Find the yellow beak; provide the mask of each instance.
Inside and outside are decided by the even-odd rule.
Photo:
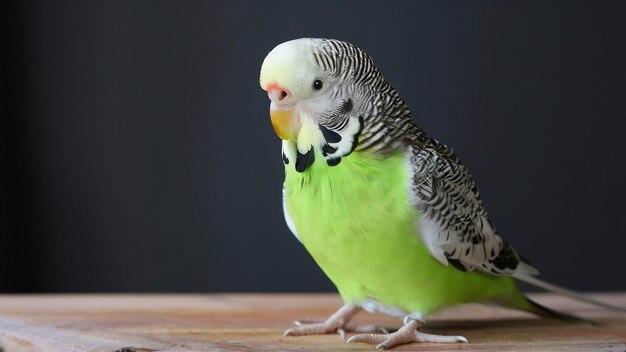
[[[274,109],[273,106],[270,109],[270,114],[272,125],[276,133],[281,139],[286,140],[296,140],[300,128],[300,124],[299,117],[295,113],[293,109],[289,109],[285,110],[281,109]]]
[[[273,128],[279,137],[284,140],[296,140],[301,126],[300,116],[294,111],[294,104],[284,104],[286,103],[285,99],[289,99],[291,92],[287,89],[274,82],[262,88],[268,92],[268,96],[271,102],[270,109],[270,115]]]

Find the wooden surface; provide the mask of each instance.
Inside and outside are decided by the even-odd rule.
[[[23,351],[69,352],[74,351],[218,351],[222,350],[243,351],[374,351],[374,345],[346,344],[336,335],[296,337],[283,337],[282,333],[296,318],[325,318],[341,305],[338,296],[328,294],[302,295],[284,295],[212,294],[203,295],[0,295],[0,346],[4,352]],[[565,298],[544,294],[532,296],[538,301],[548,306],[595,320],[601,327],[591,327],[540,319],[518,312],[478,305],[470,305],[451,308],[430,318],[425,330],[441,334],[460,334],[469,338],[470,344],[411,344],[393,350],[535,351],[554,350],[581,351],[626,351],[626,315],[576,302]],[[398,319],[363,312],[356,316],[355,321],[368,324],[377,324],[394,329],[402,323]],[[595,296],[626,306],[626,294],[604,294]]]

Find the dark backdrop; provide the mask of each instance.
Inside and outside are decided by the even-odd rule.
[[[0,288],[3,292],[62,291],[315,291],[334,289],[283,223],[280,198],[283,173],[279,141],[269,124],[267,95],[258,87],[259,67],[266,53],[280,42],[304,36],[331,37],[351,41],[366,50],[412,108],[416,122],[432,135],[453,147],[473,172],[497,229],[541,270],[546,279],[581,290],[626,290],[624,277],[626,236],[624,227],[626,99],[625,1],[556,2],[488,1],[461,2],[313,1],[214,2],[192,1],[18,1],[4,12],[7,38],[2,65],[3,113],[0,133],[0,232]]]

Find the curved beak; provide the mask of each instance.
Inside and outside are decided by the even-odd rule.
[[[270,107],[270,114],[272,125],[276,133],[281,139],[286,140],[296,140],[300,127],[299,116],[295,115],[294,109],[285,109],[279,108],[275,106],[277,104],[272,103]]]
[[[300,116],[295,111],[293,104],[285,103],[285,99],[289,98],[291,94],[289,91],[275,84],[273,84],[267,87],[268,95],[271,101],[270,110],[270,114],[272,125],[277,135],[284,140],[296,140],[301,126]]]

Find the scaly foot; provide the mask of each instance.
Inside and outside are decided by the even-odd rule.
[[[294,336],[320,334],[337,333],[345,340],[345,332],[358,332],[363,333],[367,332],[371,333],[378,332],[387,333],[387,331],[382,327],[370,325],[364,326],[358,326],[349,322],[361,309],[359,307],[348,305],[344,305],[336,312],[324,321],[295,321],[296,327],[289,329],[283,334],[286,336]]]
[[[347,340],[347,343],[354,342],[361,342],[371,344],[379,344],[375,347],[378,349],[388,349],[398,345],[414,342],[450,343],[459,342],[467,343],[468,342],[466,338],[462,336],[447,336],[428,334],[417,331],[417,329],[421,324],[415,320],[410,320],[397,331],[393,333],[381,334],[361,334],[353,336]]]

